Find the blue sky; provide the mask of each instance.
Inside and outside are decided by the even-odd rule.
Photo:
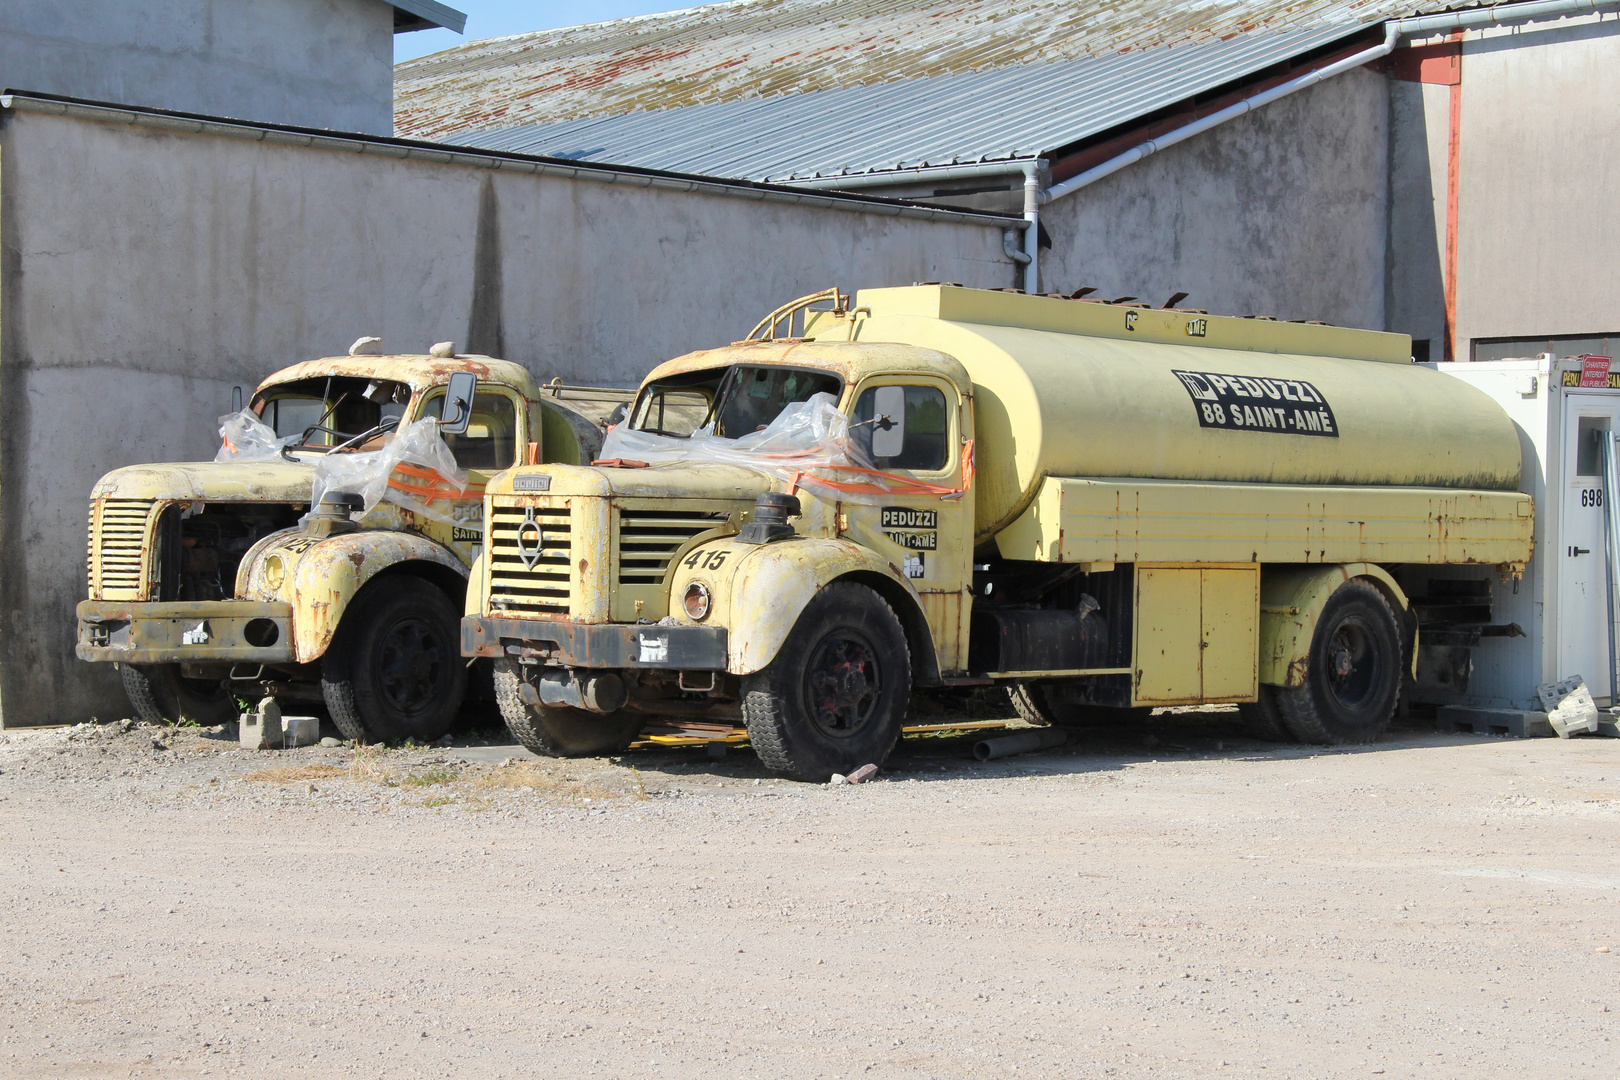
[[[465,35],[457,35],[442,29],[400,34],[394,37],[396,63],[480,39],[699,6],[705,0],[588,0],[582,3],[563,0],[444,0],[451,6],[465,12],[468,17]]]

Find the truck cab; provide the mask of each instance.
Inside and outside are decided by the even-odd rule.
[[[246,411],[274,432],[278,446],[254,455],[227,444],[217,461],[128,466],[108,473],[93,488],[89,513],[88,598],[78,606],[78,656],[92,663],[116,663],[136,714],[149,721],[220,723],[236,718],[238,698],[264,694],[321,703],[349,738],[387,741],[436,739],[448,728],[466,691],[466,669],[455,645],[469,565],[482,547],[482,489],[489,477],[524,460],[590,461],[600,443],[602,415],[629,396],[618,391],[538,386],[527,370],[513,362],[436,350],[434,355],[357,353],[298,363],[267,377],[252,396]],[[412,421],[442,416],[453,376],[477,384],[457,433],[442,436],[468,484],[461,490],[429,471],[404,462],[387,481],[441,512],[431,517],[385,500],[357,521],[352,498],[309,506],[318,464],[378,449]]]
[[[1530,557],[1531,501],[1516,490],[1521,462],[1513,425],[1492,402],[1410,363],[1410,341],[1397,335],[937,286],[810,296],[771,313],[747,340],[665,362],[645,378],[628,417],[592,467],[526,466],[493,477],[486,491],[487,550],[469,590],[463,654],[495,659],[497,698],[513,735],[538,754],[599,754],[624,746],[654,714],[741,724],[769,768],[810,781],[883,760],[897,740],[912,687],[1005,686],[1018,712],[1038,725],[1136,717],[1161,704],[1238,703],[1262,729],[1316,742],[1367,742],[1386,727],[1419,649],[1416,612],[1400,581],[1409,566],[1461,565],[1477,576],[1516,574]]]

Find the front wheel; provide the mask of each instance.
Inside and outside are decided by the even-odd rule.
[[[349,608],[322,662],[322,692],[332,719],[346,737],[360,741],[395,743],[413,739],[424,744],[436,741],[450,729],[465,692],[466,666],[460,655],[459,613],[445,593],[427,582],[410,576],[393,575],[371,582]]]
[[[1358,579],[1345,582],[1329,597],[1313,634],[1304,685],[1292,688],[1276,687],[1275,698],[1283,721],[1294,736],[1302,742],[1324,744],[1356,744],[1372,742],[1384,732],[1392,719],[1402,681],[1402,647],[1396,618],[1384,596],[1369,583]]]
[[[743,713],[751,745],[768,769],[801,780],[824,783],[834,773],[847,773],[868,763],[881,765],[898,741],[910,695],[910,659],[903,628],[890,606],[871,589],[854,583],[834,583],[823,588],[807,605],[769,667],[743,679]]]
[[[501,714],[514,738],[533,754],[551,757],[580,757],[601,756],[623,752],[643,727],[645,717],[625,710],[604,715],[567,707],[553,707],[525,702],[521,696],[522,680],[516,664],[502,658],[494,664],[494,690]]]
[[[175,724],[185,720],[203,726],[221,725],[238,719],[237,703],[220,680],[187,679],[181,674],[179,663],[149,665],[117,664],[129,700],[138,718],[154,725]]]

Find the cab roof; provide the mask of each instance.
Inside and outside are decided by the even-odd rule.
[[[906,344],[875,342],[824,342],[797,339],[783,340],[743,341],[719,348],[693,352],[658,365],[643,381],[643,385],[659,379],[690,372],[747,364],[811,368],[839,375],[847,385],[860,377],[879,374],[925,373],[952,380],[963,393],[971,392],[972,384],[965,368],[957,359],[935,350]]]
[[[274,386],[306,379],[330,376],[386,379],[405,383],[417,392],[444,385],[452,373],[472,371],[480,380],[513,387],[532,400],[539,396],[533,376],[521,364],[480,355],[461,355],[443,358],[420,354],[395,354],[390,355],[349,355],[328,357],[297,363],[276,372],[263,381],[256,392],[261,392]]]

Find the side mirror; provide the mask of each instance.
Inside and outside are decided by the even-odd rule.
[[[472,372],[456,372],[450,376],[439,423],[442,434],[465,434],[469,425],[478,376]]]
[[[884,386],[875,389],[873,401],[873,423],[870,452],[873,458],[887,458],[899,456],[904,449],[905,425],[905,388],[901,386]]]

